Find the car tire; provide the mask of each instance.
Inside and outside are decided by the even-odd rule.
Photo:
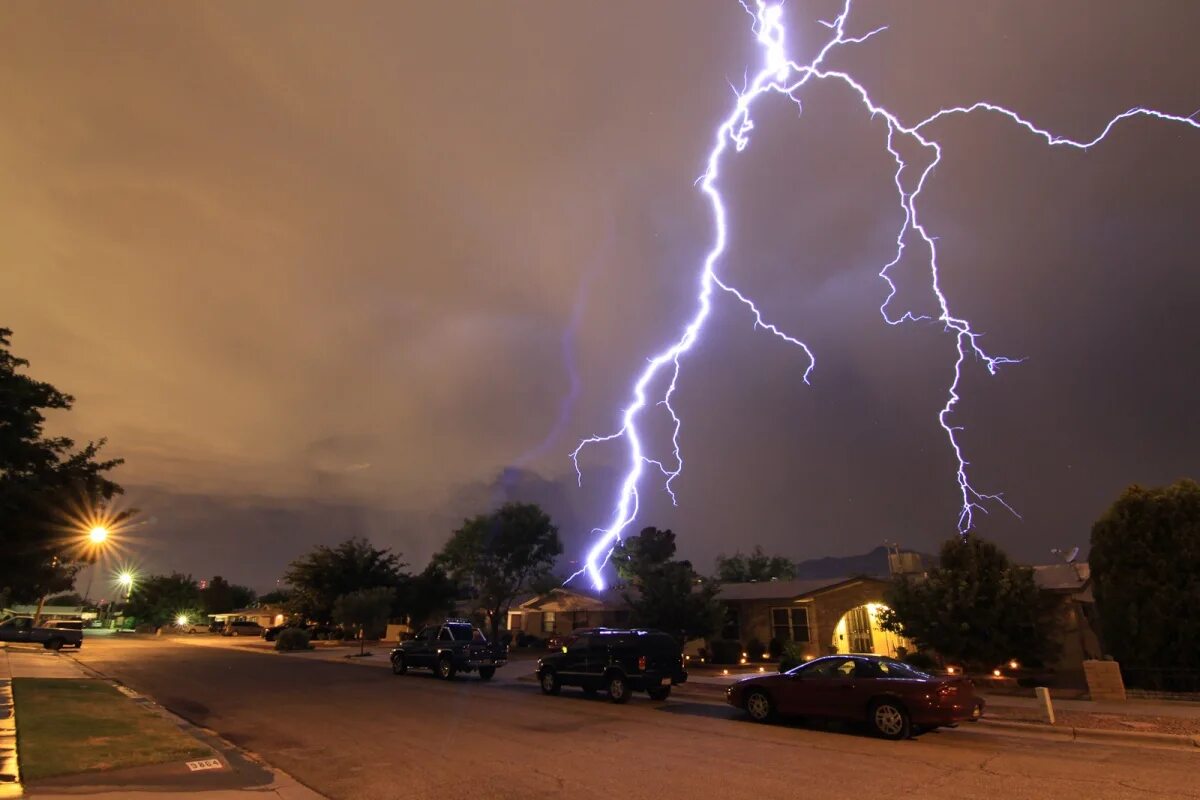
[[[479,678],[484,681],[491,680],[495,673],[496,668],[493,666],[485,666],[478,669]]]
[[[457,671],[451,658],[444,657],[439,660],[437,668],[437,673],[439,677],[445,680],[452,680],[455,678]]]
[[[231,631],[230,635],[234,637],[236,637],[240,635],[239,631],[233,630],[235,631]]]
[[[540,686],[543,693],[549,695],[558,695],[561,688],[561,683],[555,671],[551,669],[544,669],[539,677]]]
[[[868,725],[874,733],[882,738],[893,740],[899,740],[909,738],[912,733],[912,726],[910,717],[906,709],[896,701],[884,699],[875,701],[870,707],[867,719]]]
[[[608,677],[606,687],[606,693],[609,700],[614,703],[621,704],[628,702],[630,698],[630,690],[628,682],[625,676],[619,673],[613,673]]]
[[[775,705],[767,691],[756,689],[748,693],[745,700],[745,709],[752,720],[761,723],[768,723],[774,720],[776,713]]]
[[[44,644],[44,648],[50,650],[57,651],[61,649],[64,643],[61,638],[50,638]]]
[[[972,723],[977,722],[983,717],[983,703],[977,700],[972,709],[972,716],[967,721]]]
[[[402,675],[406,674],[408,668],[404,658],[402,655],[392,657],[391,661],[392,671],[394,675]]]
[[[671,691],[671,686],[659,687],[648,690],[648,694],[651,699],[655,701],[664,701],[669,698]]]

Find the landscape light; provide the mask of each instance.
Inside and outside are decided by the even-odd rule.
[[[1014,659],[1009,661],[1009,668],[1015,670],[1019,668],[1019,662]]]
[[[996,677],[1000,677],[1003,675],[1002,674],[1001,670],[997,668],[993,670],[993,675]]]

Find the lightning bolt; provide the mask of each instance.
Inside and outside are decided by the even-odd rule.
[[[593,529],[597,537],[588,554],[585,567],[568,578],[568,582],[586,572],[597,590],[605,587],[602,570],[625,529],[637,518],[640,502],[639,489],[646,467],[653,467],[665,478],[664,487],[673,502],[678,502],[671,485],[683,468],[679,438],[682,422],[672,403],[684,357],[698,342],[718,292],[729,296],[747,309],[755,326],[802,351],[807,364],[801,378],[808,384],[816,361],[809,346],[766,320],[754,301],[718,274],[717,267],[727,245],[727,209],[718,186],[722,162],[731,149],[739,153],[748,146],[753,128],[752,105],[766,94],[779,94],[791,100],[803,111],[798,92],[813,79],[841,84],[859,100],[871,119],[883,119],[886,129],[885,147],[897,167],[893,179],[904,220],[897,235],[895,256],[878,272],[888,289],[879,311],[887,325],[924,321],[939,323],[954,340],[956,351],[946,401],[936,416],[957,462],[955,477],[961,500],[956,529],[963,535],[972,528],[976,513],[987,511],[986,503],[995,503],[1015,513],[1000,495],[976,491],[968,477],[969,462],[958,439],[962,428],[952,423],[962,377],[969,358],[983,365],[990,375],[1022,359],[989,354],[980,344],[980,336],[967,319],[955,314],[941,286],[936,240],[918,215],[918,201],[931,173],[941,160],[943,147],[930,133],[939,121],[951,116],[987,112],[1001,115],[1052,146],[1087,150],[1099,144],[1120,121],[1143,115],[1200,129],[1200,124],[1190,116],[1181,116],[1135,107],[1112,118],[1092,140],[1076,140],[1054,134],[1006,108],[986,101],[943,109],[910,126],[895,113],[875,102],[865,87],[849,73],[824,68],[827,56],[838,47],[861,44],[887,29],[881,27],[853,37],[845,32],[853,0],[846,0],[836,19],[820,22],[832,33],[811,61],[800,65],[787,55],[781,6],[757,0],[753,3],[741,2],[753,20],[752,29],[765,57],[761,68],[735,96],[734,107],[716,128],[713,147],[697,186],[710,202],[713,219],[713,243],[701,265],[696,310],[676,340],[650,358],[633,385],[631,402],[620,412],[621,425],[615,433],[585,438],[571,454],[580,483],[579,455],[588,446],[620,440],[626,445],[628,462],[608,527]],[[890,310],[898,288],[888,273],[899,263],[910,242],[927,251],[930,285],[939,311],[937,317]],[[672,450],[669,464],[649,456],[645,450],[638,425],[657,385],[654,402],[665,409],[672,422]],[[896,143],[904,139],[931,156],[913,179]]]

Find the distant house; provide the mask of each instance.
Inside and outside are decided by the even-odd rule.
[[[215,622],[223,624],[229,621],[244,620],[254,622],[264,628],[283,624],[287,618],[287,613],[282,606],[269,605],[260,607],[237,609],[226,613],[212,614],[207,615]]]
[[[1050,664],[1066,683],[1074,682],[1083,685],[1083,660],[1100,659],[1103,654],[1098,632],[1098,624],[1092,588],[1089,564],[1085,562],[1033,566],[1034,578],[1040,590],[1053,598],[1051,612],[1061,648],[1055,661]]]
[[[718,638],[739,641],[745,646],[756,640],[764,652],[746,653],[750,659],[761,659],[774,640],[776,650],[786,642],[795,642],[804,658],[836,653],[863,652],[897,656],[902,648],[912,650],[911,644],[902,637],[883,630],[879,624],[879,613],[884,607],[884,592],[891,582],[878,577],[856,576],[829,579],[783,580],[722,584],[716,598],[726,607],[726,623]]]
[[[514,635],[520,633],[541,638],[568,633],[573,630],[588,627],[626,627],[630,621],[630,613],[619,589],[609,589],[603,592],[592,593],[565,587],[558,587],[545,594],[534,596],[512,606],[508,612],[507,627]]]

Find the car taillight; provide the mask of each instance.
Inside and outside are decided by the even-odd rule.
[[[645,656],[641,656],[638,660],[638,671],[645,671],[647,663],[647,660]]]

